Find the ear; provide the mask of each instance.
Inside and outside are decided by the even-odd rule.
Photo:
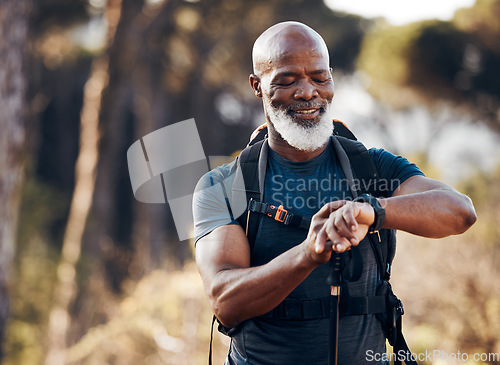
[[[249,77],[250,86],[252,87],[254,93],[257,97],[262,98],[262,95],[261,82],[260,78],[254,74],[251,74]]]

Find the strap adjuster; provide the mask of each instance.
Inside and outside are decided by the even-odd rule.
[[[270,217],[277,221],[282,223],[286,221],[285,220],[288,214],[288,211],[283,207],[285,206],[281,205],[277,208],[273,205],[269,205],[269,209],[267,213],[266,214]],[[276,210],[276,213],[273,212]]]
[[[299,228],[308,229],[310,223],[310,219],[305,218],[297,216],[285,209],[283,205],[277,207],[273,205],[265,203],[259,202],[251,198],[248,204],[248,211],[255,212],[266,215],[271,218],[277,221],[286,225],[290,225],[291,224]]]
[[[255,212],[256,211],[256,207],[257,201],[255,199],[251,198],[248,203],[248,210],[253,211],[251,212]]]
[[[283,205],[280,205],[277,209],[274,219],[280,222],[284,222],[288,214],[288,212],[284,207]]]

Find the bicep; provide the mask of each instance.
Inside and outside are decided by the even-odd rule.
[[[420,193],[433,190],[437,190],[456,191],[453,188],[445,183],[426,177],[422,175],[416,175],[409,178],[396,188],[392,195],[393,197],[406,195],[411,194]]]
[[[199,239],[196,245],[196,262],[206,288],[209,288],[212,281],[219,272],[230,269],[247,268],[250,266],[250,250],[248,241],[243,230],[239,224],[232,224],[230,225],[224,225],[215,229],[209,234]]]

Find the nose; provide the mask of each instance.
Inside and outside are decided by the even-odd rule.
[[[297,88],[294,94],[294,99],[297,100],[303,100],[308,101],[315,98],[319,95],[317,90],[315,86],[308,80],[302,80],[302,81],[298,83]]]

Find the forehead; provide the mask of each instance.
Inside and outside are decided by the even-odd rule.
[[[329,66],[328,57],[326,57],[322,54],[315,51],[305,52],[296,52],[283,54],[271,60],[268,64],[267,74],[274,75],[285,73],[292,74],[325,72],[329,70]]]
[[[259,57],[259,63],[258,67],[262,75],[272,73],[274,74],[283,70],[299,69],[316,70],[329,70],[329,55],[326,46],[322,40],[313,38],[309,34],[293,33],[278,36],[269,39],[264,49],[261,50]]]

